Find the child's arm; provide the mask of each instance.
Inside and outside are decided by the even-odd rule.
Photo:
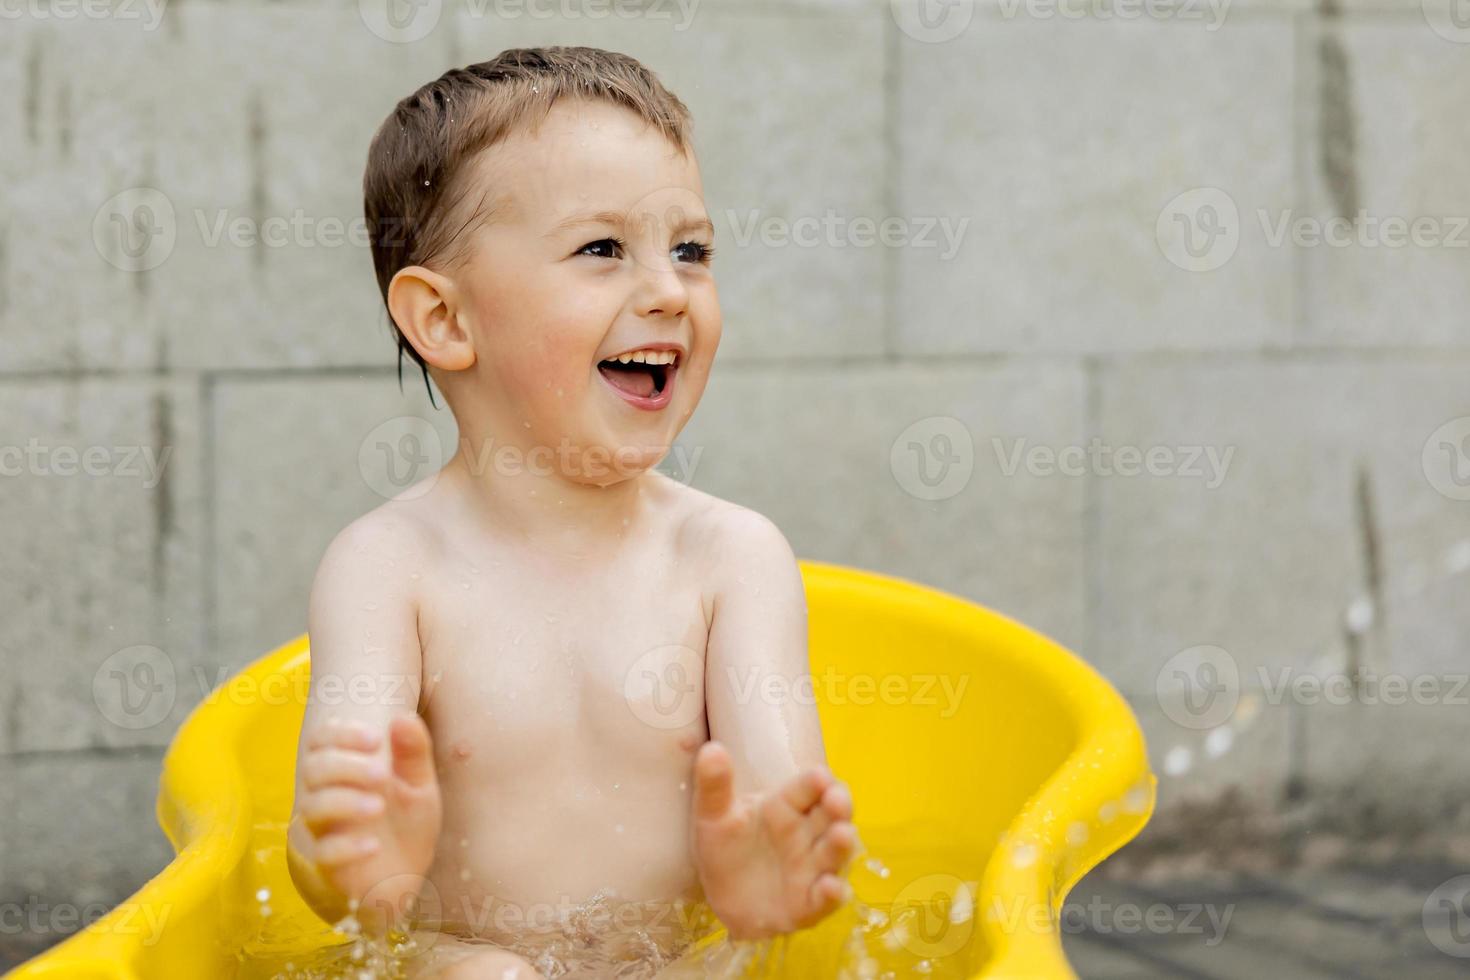
[[[432,859],[440,828],[441,804],[427,727],[417,713],[422,672],[416,603],[407,571],[420,563],[410,530],[381,515],[370,515],[346,527],[330,544],[319,566],[310,599],[311,684],[298,750],[293,816],[288,832],[288,865],[294,882],[313,909],[329,922],[339,921],[356,901],[359,920],[368,931],[379,932],[395,922],[419,887]]]
[[[841,875],[856,846],[851,799],[845,787],[827,770],[818,716],[809,696],[805,595],[795,556],[779,529],[763,515],[741,508],[723,518],[719,537],[719,579],[707,648],[705,690],[711,742],[702,747],[695,762],[694,827],[696,862],[706,899],[735,939],[759,938],[810,926],[834,910],[847,894]]]

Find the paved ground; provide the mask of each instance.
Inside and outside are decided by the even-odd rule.
[[[1237,875],[1210,881],[1179,879],[1146,886],[1090,876],[1069,897],[1063,928],[1067,952],[1083,980],[1261,978],[1268,980],[1357,980],[1364,977],[1409,980],[1470,977],[1470,913],[1459,890],[1435,890],[1459,872],[1439,866],[1284,871],[1271,876]]]
[[[1214,879],[1170,879],[1145,886],[1096,876],[1084,880],[1070,896],[1063,922],[1066,949],[1083,980],[1235,980],[1364,980],[1368,978],[1427,980],[1470,977],[1470,910],[1461,896],[1447,904],[1434,901],[1426,918],[1425,905],[1440,885],[1460,872],[1442,865],[1397,867],[1392,871],[1368,868],[1282,872],[1268,876],[1234,874]],[[41,951],[46,940],[0,931],[0,969],[6,969]]]

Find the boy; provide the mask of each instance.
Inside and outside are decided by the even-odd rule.
[[[445,396],[459,427],[460,449],[441,472],[344,528],[323,556],[310,597],[313,688],[301,734],[290,855],[293,878],[312,906],[331,922],[354,910],[368,933],[410,926],[402,911],[415,901],[434,906],[420,976],[536,978],[525,923],[540,921],[567,935],[576,916],[535,914],[598,903],[664,909],[703,899],[736,940],[774,936],[819,922],[845,899],[844,868],[857,845],[849,793],[828,771],[815,708],[761,695],[770,673],[793,681],[807,672],[804,591],[790,546],[769,519],[673,481],[653,470],[697,406],[722,333],[711,263],[712,241],[685,106],[634,58],[590,48],[509,49],[487,63],[450,71],[401,102],[373,139],[363,189],[377,275],[399,344]],[[322,698],[323,679],[332,678],[361,696]],[[679,953],[676,942],[646,953],[654,966]],[[582,928],[582,946],[609,952]]]

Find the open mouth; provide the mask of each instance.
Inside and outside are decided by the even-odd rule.
[[[611,358],[599,362],[598,368],[603,377],[618,391],[634,399],[645,400],[655,400],[661,397],[669,386],[673,374],[677,367],[677,354],[673,354],[663,363],[650,363],[645,361]]]

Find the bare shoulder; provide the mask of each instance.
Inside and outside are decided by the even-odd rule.
[[[681,484],[675,484],[683,496],[680,547],[692,554],[709,573],[713,584],[719,586],[756,576],[756,580],[798,576],[797,559],[785,535],[769,517],[755,510]]]
[[[360,606],[385,602],[412,604],[416,597],[416,585],[436,548],[437,535],[433,527],[412,509],[397,501],[389,501],[349,523],[336,534],[326,548],[318,565],[311,593],[311,619],[319,622],[331,608],[353,600]]]

